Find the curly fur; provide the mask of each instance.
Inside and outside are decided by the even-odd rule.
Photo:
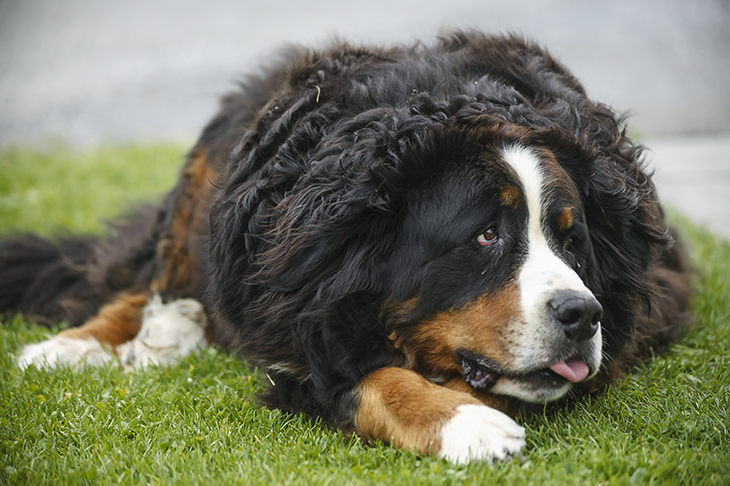
[[[363,379],[383,367],[419,368],[391,336],[418,332],[419,324],[437,313],[461,308],[506,284],[525,258],[519,243],[487,272],[475,271],[472,252],[460,245],[485,223],[482,208],[492,204],[490,170],[482,161],[510,143],[528,146],[553,158],[564,170],[582,206],[574,258],[581,279],[601,303],[604,366],[596,378],[577,387],[584,392],[600,388],[644,356],[674,339],[685,321],[688,292],[682,250],[670,234],[652,184],[642,165],[642,148],[626,136],[623,119],[606,106],[590,100],[580,82],[538,46],[513,36],[493,37],[475,33],[456,33],[442,37],[436,45],[371,49],[339,43],[325,51],[291,50],[278,65],[245,81],[237,93],[228,96],[190,154],[177,187],[159,208],[149,210],[101,244],[51,245],[29,238],[3,243],[0,252],[0,301],[5,309],[81,323],[117,292],[152,289],[168,297],[203,298],[217,340],[267,369],[274,384],[263,397],[272,406],[309,413],[343,429],[354,429]],[[194,271],[168,278],[163,275],[170,260],[190,262]],[[17,259],[17,253],[35,256],[41,246],[46,259]],[[187,216],[183,233],[175,225],[182,210]],[[47,279],[50,265],[66,269]],[[205,163],[206,177],[195,171]],[[43,282],[48,292],[35,292]]]

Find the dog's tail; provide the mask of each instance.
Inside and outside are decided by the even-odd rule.
[[[66,320],[72,325],[79,325],[98,308],[101,295],[100,289],[94,287],[88,277],[88,269],[94,257],[97,240],[92,238],[64,238],[53,242],[34,235],[26,235],[0,241],[0,312],[7,317],[20,313],[27,319],[44,324]]]
[[[93,316],[107,300],[118,293],[147,287],[155,273],[157,245],[166,213],[158,205],[142,206],[128,216],[109,224],[107,237],[82,237],[72,236],[50,240],[32,235],[18,236],[0,240],[0,315],[9,318],[21,313],[26,320],[45,325],[66,321],[72,326],[80,325]]]

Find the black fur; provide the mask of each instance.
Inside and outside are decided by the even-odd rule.
[[[442,38],[436,45],[367,50],[342,44],[325,51],[292,51],[280,65],[245,82],[241,91],[226,98],[194,150],[203,150],[217,173],[216,198],[210,212],[210,240],[199,248],[209,291],[186,291],[191,297],[204,298],[221,342],[267,368],[276,385],[265,396],[270,405],[323,417],[328,423],[347,428],[352,426],[353,388],[367,373],[385,366],[406,366],[406,359],[388,338],[395,329],[406,333],[435,312],[457,308],[502,285],[521,263],[525,253],[516,237],[499,265],[483,260],[468,243],[496,216],[482,210],[494,205],[500,174],[489,174],[488,154],[510,141],[552,152],[576,185],[585,212],[575,235],[575,262],[580,262],[581,276],[603,305],[606,370],[596,382],[607,382],[620,369],[673,338],[683,322],[687,290],[680,248],[674,248],[651,182],[642,167],[642,148],[626,137],[622,119],[605,106],[588,99],[582,85],[542,49],[518,38],[456,33]],[[63,301],[84,301],[86,291],[94,294],[80,315],[88,317],[113,292],[149,284],[160,261],[154,245],[165,232],[166,205],[147,214],[133,244],[106,243],[115,250],[99,258],[97,247],[78,241],[71,251],[32,239],[3,244],[0,254],[0,303],[6,309],[64,318]],[[404,310],[400,305],[418,295],[417,306]],[[116,282],[98,289],[94,284],[99,277]],[[119,279],[120,265],[130,274]]]
[[[72,326],[79,326],[96,314],[100,307],[120,292],[140,290],[148,287],[156,271],[156,246],[164,225],[165,205],[159,208],[150,207],[140,208],[135,214],[109,225],[108,236],[102,238],[67,236],[52,240],[44,239],[34,235],[24,235],[0,241],[0,311],[7,317],[21,312],[29,320],[45,325],[66,321]]]
[[[473,260],[433,262],[434,258],[450,251],[479,225],[454,218],[472,215],[476,207],[459,207],[447,198],[450,191],[469,192],[472,175],[456,166],[488,148],[512,140],[549,148],[574,178],[585,206],[590,259],[584,267],[584,277],[603,304],[607,355],[616,360],[632,335],[637,314],[656,292],[647,270],[671,242],[650,181],[641,168],[641,148],[626,138],[621,121],[610,109],[587,99],[581,85],[537,47],[516,39],[488,38],[456,34],[434,49],[420,47],[376,53],[339,47],[330,53],[313,53],[295,63],[290,77],[237,148],[221,197],[212,210],[211,297],[218,321],[233,328],[243,354],[269,364],[284,364],[301,380],[272,388],[271,402],[281,406],[280,390],[295,386],[307,387],[311,402],[299,401],[296,408],[326,408],[368,372],[403,360],[386,338],[395,326],[409,326],[434,312],[460,305],[485,289],[483,281],[467,281]],[[407,300],[418,292],[426,298],[407,318],[388,315],[388,304]],[[436,181],[451,171],[448,187],[439,188]]]

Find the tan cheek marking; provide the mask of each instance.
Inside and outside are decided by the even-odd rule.
[[[415,363],[415,368],[425,376],[455,373],[461,373],[460,363],[455,363],[454,354],[457,349],[466,349],[492,359],[503,367],[509,369],[513,358],[511,348],[511,336],[515,334],[514,325],[521,320],[520,297],[517,285],[512,285],[492,295],[483,296],[474,302],[460,309],[439,313],[419,324],[413,334],[399,336],[400,349],[405,353],[408,361]]]
[[[558,222],[560,230],[567,230],[572,226],[574,221],[573,216],[573,208],[565,208],[560,214],[558,218]]]
[[[401,448],[414,449],[422,453],[438,453],[440,449],[440,436],[442,427],[454,416],[455,410],[459,405],[481,403],[468,394],[435,385],[413,371],[397,368],[383,368],[372,373],[363,379],[356,388],[356,395],[359,401],[355,412],[354,421],[357,431],[373,440],[383,440]]]
[[[188,290],[188,294],[194,293],[199,272],[199,256],[196,252],[201,247],[200,239],[206,237],[208,232],[208,217],[213,198],[212,194],[214,190],[212,183],[217,175],[208,161],[203,149],[197,149],[190,157],[183,170],[175,193],[171,219],[166,232],[159,242],[157,248],[158,259],[160,267],[157,277],[151,286],[152,291]]]
[[[516,208],[520,205],[520,195],[518,190],[513,186],[502,186],[500,189],[500,205]]]
[[[148,293],[137,293],[135,294],[123,294],[101,308],[97,315],[79,327],[66,330],[58,334],[62,336],[82,340],[92,337],[102,344],[111,346],[113,348],[134,338],[139,331],[141,323],[141,310],[148,304]]]

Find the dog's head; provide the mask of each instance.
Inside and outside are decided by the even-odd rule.
[[[533,403],[561,398],[573,385],[597,375],[602,361],[601,304],[583,279],[595,264],[583,202],[576,184],[551,150],[518,140],[492,139],[480,153],[450,155],[449,161],[410,193],[402,234],[392,264],[399,274],[389,277],[409,287],[408,298],[393,305],[393,341],[419,371],[436,380],[458,371],[473,389],[513,396]]]
[[[539,50],[514,39],[495,44],[490,39],[462,39],[439,50],[400,54],[387,62],[354,51],[332,63],[317,61],[289,77],[292,83],[275,102],[268,103],[255,126],[234,149],[231,172],[211,213],[211,293],[217,320],[229,323],[241,337],[239,346],[244,355],[312,384],[327,401],[374,369],[395,364],[410,367],[435,380],[462,377],[472,388],[536,402],[558,399],[574,386],[595,376],[607,358],[617,357],[630,335],[637,311],[647,293],[645,274],[666,239],[652,185],[640,166],[641,149],[625,137],[620,119],[607,107],[588,101],[580,84]]]

